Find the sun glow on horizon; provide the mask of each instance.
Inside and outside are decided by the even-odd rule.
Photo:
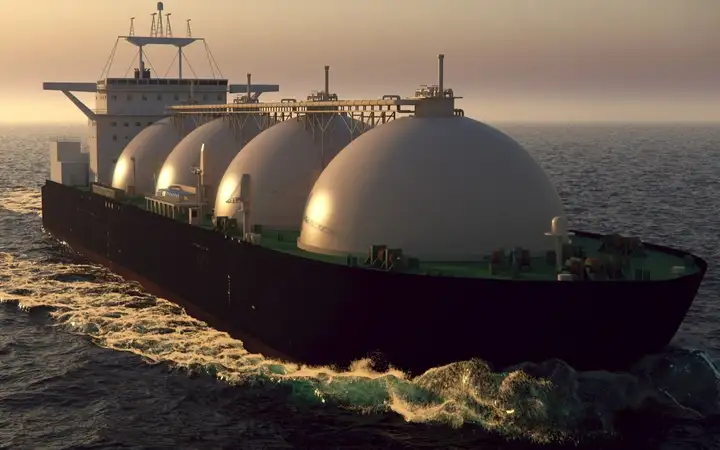
[[[668,0],[596,1],[555,0],[541,7],[528,2],[457,0],[441,3],[425,0],[370,0],[360,3],[329,0],[283,1],[246,0],[242,2],[171,0],[164,5],[173,15],[174,36],[185,36],[185,18],[192,18],[192,36],[205,38],[222,73],[231,83],[244,84],[246,73],[253,73],[253,82],[281,85],[277,98],[304,98],[312,89],[322,89],[324,64],[331,65],[331,90],[344,99],[378,98],[385,94],[411,95],[417,85],[437,82],[436,54],[445,53],[445,84],[466,99],[459,105],[468,115],[484,121],[583,122],[603,121],[676,122],[720,122],[720,58],[720,29],[716,25],[720,2],[680,2]],[[0,0],[7,3],[5,22],[0,31],[0,58],[10,62],[0,85],[0,124],[82,124],[88,121],[61,92],[42,91],[43,81],[93,81],[100,77],[117,36],[129,33],[130,17],[139,16],[134,28],[137,35],[147,35],[155,2],[146,0],[107,1],[89,8],[87,0],[41,1]],[[174,76],[176,51],[150,45],[145,52],[154,77]],[[131,76],[137,49],[121,39],[110,72],[112,76]],[[183,73],[212,76],[202,43],[188,46]],[[93,94],[78,94],[79,99],[94,109]],[[363,32],[347,30],[347,19],[363,25]],[[320,22],[324,26],[308,30],[308,24]],[[18,36],[34,36],[19,45]],[[259,20],[241,21],[249,15]]]

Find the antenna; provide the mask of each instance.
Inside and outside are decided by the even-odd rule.
[[[167,24],[166,31],[166,37],[172,37],[172,29],[170,19],[171,13],[167,13],[165,17],[166,17]]]
[[[151,16],[152,16],[152,20],[150,33],[150,37],[156,37],[156,17],[157,13],[152,13]]]
[[[187,37],[192,37],[192,35],[191,24],[190,26],[191,19],[187,19],[186,22],[187,22],[187,26],[186,31]]]
[[[129,36],[134,36],[135,33],[134,28],[134,21],[135,17],[131,17],[130,20],[130,25]]]

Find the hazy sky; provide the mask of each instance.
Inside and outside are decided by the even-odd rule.
[[[627,120],[720,120],[720,0],[171,0],[163,2],[171,17],[175,36],[185,36],[185,18],[192,18],[193,35],[205,37],[225,77],[234,83],[245,83],[245,73],[252,72],[255,83],[280,83],[281,93],[265,99],[305,96],[310,90],[323,88],[323,65],[331,65],[331,90],[343,98],[375,98],[388,93],[411,95],[417,85],[436,83],[436,54],[446,53],[446,85],[465,98],[458,103],[470,116],[488,121]],[[130,17],[135,16],[135,34],[148,34],[155,0],[0,0],[3,24],[0,28],[0,57],[3,62],[0,87],[0,122],[25,121],[83,122],[84,116],[59,92],[42,92],[42,81],[97,81],[118,35],[127,35]],[[110,75],[124,76],[135,55],[136,47],[120,42]],[[148,48],[150,63],[164,76],[175,53],[160,47]],[[211,76],[202,43],[187,49],[191,63],[200,76]]]

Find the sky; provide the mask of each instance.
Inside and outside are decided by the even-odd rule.
[[[445,53],[445,85],[464,98],[457,103],[471,117],[494,122],[635,121],[720,121],[720,0],[247,0],[166,0],[165,11],[171,13],[174,36],[185,36],[186,18],[191,18],[193,35],[205,38],[224,76],[241,85],[250,71],[254,82],[279,84],[282,92],[261,97],[266,100],[306,96],[312,89],[322,89],[325,65],[331,65],[331,88],[341,99],[378,98],[385,94],[413,95],[416,86],[437,82],[437,53]],[[42,91],[42,81],[98,81],[118,35],[127,35],[131,17],[135,17],[135,34],[148,34],[156,2],[145,0],[0,0],[3,24],[0,28],[0,59],[4,61],[0,89],[0,122],[85,122],[85,118],[61,92]],[[121,40],[111,67],[110,76],[125,76],[138,50]],[[155,47],[146,50],[151,64],[161,76],[176,74],[171,50]],[[188,58],[198,76],[212,76],[202,43],[188,47]],[[93,96],[78,96],[93,108]]]

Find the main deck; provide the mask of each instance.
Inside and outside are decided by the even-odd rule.
[[[339,265],[351,265],[373,270],[387,270],[420,275],[517,280],[556,281],[558,276],[554,251],[544,255],[513,255],[515,249],[496,249],[494,253],[479,261],[432,261],[416,260],[410,264],[396,264],[392,268],[378,260],[370,261],[371,249],[365,258],[353,258],[346,255],[335,256],[314,253],[298,248],[297,243],[300,232],[295,230],[278,230],[263,226],[255,226],[253,230],[258,237],[256,244],[266,248],[303,258]],[[564,265],[562,271],[573,275],[574,279],[606,281],[621,280],[668,280],[700,271],[693,259],[649,245],[643,245],[637,238],[631,250],[615,248],[609,243],[620,241],[625,243],[633,241],[616,235],[593,237],[580,233],[571,237],[571,242],[563,252]],[[198,226],[241,238],[241,234],[236,227],[220,229],[211,220],[207,219]],[[147,210],[147,203],[143,197],[124,197],[119,201]],[[176,220],[186,220],[184,215],[172,214]]]
[[[554,255],[532,256],[523,265],[513,269],[509,249],[498,249],[495,255],[489,255],[482,260],[469,262],[439,261],[419,261],[416,267],[404,267],[399,271],[417,274],[474,278],[489,278],[523,280],[557,280],[557,272]],[[696,272],[700,269],[679,256],[649,248],[645,245],[640,254],[623,258],[619,263],[618,269],[622,275],[615,278],[629,280],[637,279],[664,280]],[[345,265],[350,264],[347,257],[312,253],[298,248],[296,243],[299,236],[298,231],[261,228],[259,244],[267,248],[305,258],[317,260],[329,263]],[[581,236],[573,236],[572,243],[575,253],[569,257],[565,266],[568,273],[573,273],[573,264],[580,263],[582,268],[593,261],[607,265],[614,257],[612,252],[603,251],[603,240]],[[358,266],[363,266],[366,261],[357,261]]]

